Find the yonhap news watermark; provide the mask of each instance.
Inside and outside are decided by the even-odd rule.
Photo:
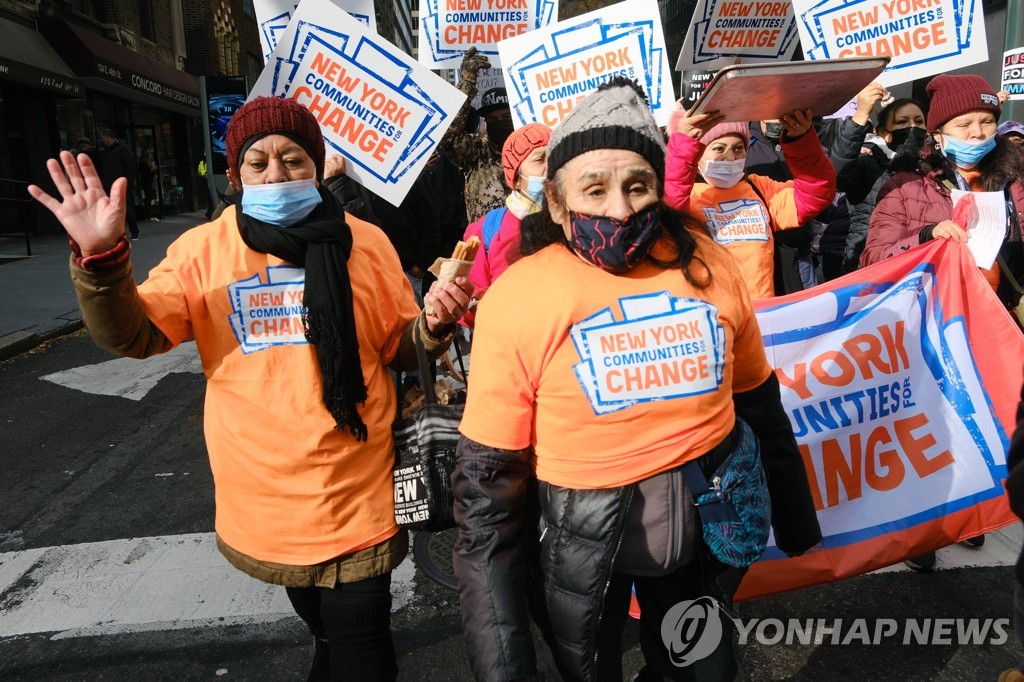
[[[725,636],[729,636],[725,623],[730,620],[738,635],[738,644],[783,645],[802,645],[873,646],[894,644],[912,646],[991,645],[996,646],[1006,644],[1014,628],[1010,618],[754,618],[745,619],[734,617],[709,596],[680,602],[666,612],[661,625],[662,638],[674,665],[686,667],[712,654]]]

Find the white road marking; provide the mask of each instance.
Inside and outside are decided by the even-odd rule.
[[[96,364],[77,367],[41,377],[44,380],[79,391],[100,395],[118,396],[137,401],[142,400],[159,382],[162,378],[172,373],[201,373],[202,367],[194,342],[187,342],[166,353],[142,360],[127,358],[120,358]]]
[[[230,566],[217,551],[213,533],[118,540],[0,553],[0,638],[39,633],[55,633],[54,639],[118,633],[262,623],[296,617],[283,588],[258,582]],[[393,611],[408,605],[414,597],[414,566],[409,558],[392,574]]]

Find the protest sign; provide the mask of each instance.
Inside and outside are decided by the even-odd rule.
[[[674,107],[671,77],[658,6],[655,0],[630,0],[499,42],[498,48],[505,74],[506,85],[516,127],[537,121],[553,128],[578,102],[604,82],[618,75],[638,80],[646,93],[655,117],[660,125],[666,125]]]
[[[489,57],[493,66],[499,66],[497,42],[548,25],[557,19],[557,0],[419,0],[419,61],[432,69],[458,66],[466,50],[475,46],[479,52]]]
[[[1002,191],[988,192],[963,191],[955,188],[950,190],[953,207],[951,220],[970,232],[969,240],[967,244],[979,267],[989,269],[993,267],[999,251],[1007,235],[1008,217],[1006,200]]]
[[[681,86],[680,100],[683,104],[684,108],[689,109],[696,102],[709,86],[715,74],[715,71],[703,70],[691,70],[683,74],[683,78]]]
[[[716,69],[733,64],[790,60],[799,41],[792,4],[786,0],[698,0],[690,27],[686,35],[676,66],[676,70],[687,71],[693,69]]]
[[[299,3],[289,0],[254,0],[254,7],[259,28],[261,45],[263,52],[264,62],[268,61]],[[373,0],[330,0],[333,4],[349,13],[356,19],[368,27],[371,33],[377,33],[376,18]]]
[[[503,70],[499,68],[492,68],[490,69],[481,69],[477,74],[477,78],[476,82],[477,92],[472,102],[472,107],[478,110],[481,106],[481,101],[483,94],[492,89],[505,87],[505,83]]]
[[[1024,47],[1006,51],[1003,56],[1003,63],[1001,75],[1001,89],[1009,93],[1011,100],[1024,100]]]
[[[889,56],[893,59],[878,81],[886,87],[960,68],[987,60],[987,47],[982,2],[954,0],[792,0],[802,47],[807,60],[833,59],[860,56]]]
[[[347,159],[346,173],[396,206],[401,202],[464,101],[465,95],[367,28],[328,0],[303,0],[249,96],[286,96],[309,108],[320,124],[328,154],[339,153]]]
[[[1017,522],[1008,508],[1002,482],[1007,473],[1006,456],[1023,379],[1024,337],[970,258],[965,245],[937,239],[907,253],[798,294],[754,303],[768,357],[780,381],[783,403],[794,429],[824,537],[820,546],[800,557],[788,559],[771,543],[744,580],[737,598],[749,598],[854,576]]]

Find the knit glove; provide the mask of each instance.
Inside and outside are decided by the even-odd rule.
[[[462,78],[476,83],[478,71],[482,69],[489,69],[491,66],[488,58],[484,55],[479,53],[475,47],[471,47],[465,54],[460,67]]]

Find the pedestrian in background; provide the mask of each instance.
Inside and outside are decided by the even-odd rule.
[[[46,164],[63,202],[32,185],[29,193],[57,216],[73,241],[71,273],[87,327],[99,346],[123,356],[145,358],[194,338],[206,374],[205,433],[216,489],[217,547],[232,565],[258,580],[286,587],[289,599],[316,639],[310,680],[392,681],[398,672],[390,628],[391,572],[408,554],[407,534],[396,527],[393,504],[393,444],[391,426],[397,406],[389,368],[416,369],[416,339],[435,357],[445,351],[473,290],[466,280],[432,288],[427,297],[433,312],[420,313],[393,248],[378,228],[345,214],[331,193],[317,186],[324,169],[325,148],[319,127],[311,113],[293,100],[257,97],[236,112],[227,131],[228,178],[241,197],[216,220],[188,231],[171,245],[165,258],[137,288],[133,280],[129,243],[122,234],[128,183],[115,180],[109,199],[89,158],[66,153]]]
[[[137,165],[133,155],[125,142],[115,137],[113,131],[105,127],[101,132],[99,140],[101,144],[100,157],[100,171],[104,189],[109,195],[115,181],[120,178],[125,178],[127,183],[127,198],[125,206],[125,215],[126,225],[132,239],[138,239],[139,233],[136,217],[135,202],[135,195],[137,171]]]

